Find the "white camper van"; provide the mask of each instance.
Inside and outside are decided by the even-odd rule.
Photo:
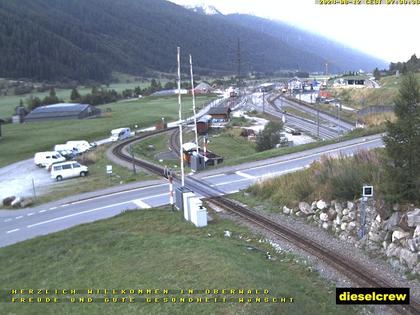
[[[62,179],[81,176],[82,177],[88,175],[88,167],[82,165],[75,161],[69,161],[67,162],[59,163],[52,165],[51,172],[51,178],[61,182]]]
[[[79,153],[83,153],[89,150],[93,147],[91,144],[84,140],[81,140],[77,141],[67,141],[67,143],[66,144],[71,146],[77,149]]]
[[[76,147],[72,145],[66,144],[56,144],[54,147],[54,151],[60,152],[61,151],[71,151],[73,155],[74,156],[78,156],[76,155],[80,154],[80,153]]]
[[[125,139],[130,137],[134,135],[133,134],[130,129],[131,128],[119,128],[111,131],[111,135],[110,140],[112,141],[116,141]]]
[[[49,152],[39,152],[35,154],[34,158],[34,162],[37,166],[49,168],[52,164],[62,162],[64,162],[66,159],[57,152],[55,151],[51,151]]]

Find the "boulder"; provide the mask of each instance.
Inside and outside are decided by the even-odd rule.
[[[414,210],[406,213],[407,223],[408,226],[410,227],[414,227],[418,225],[420,225],[420,209],[418,208],[417,208]]]
[[[328,221],[328,214],[324,213],[321,213],[320,216],[320,220],[324,222]]]
[[[381,223],[382,221],[381,216],[378,214],[375,219],[375,220],[377,223]]]
[[[15,196],[10,196],[3,199],[3,205],[6,206],[10,206],[11,204],[16,198]]]
[[[334,204],[335,212],[336,210],[337,214],[341,214],[343,210],[342,206],[340,202],[336,201]]]
[[[347,204],[347,208],[350,212],[351,211],[355,210],[355,203],[350,201],[348,201]]]
[[[316,207],[317,202],[315,201],[311,203],[311,209],[313,210],[317,209],[317,205]]]
[[[335,219],[337,215],[336,211],[334,209],[330,208],[327,213],[328,215],[329,220],[331,221]]]
[[[283,213],[286,214],[290,214],[291,210],[291,209],[285,206],[283,208]]]
[[[347,222],[351,221],[351,220],[348,215],[344,215],[342,218],[342,222]]]
[[[329,228],[330,224],[328,222],[324,222],[322,225],[322,228],[327,229]]]
[[[401,247],[400,247],[394,243],[390,243],[386,250],[386,256],[389,257],[399,257],[400,251],[401,251]]]
[[[380,243],[383,239],[382,239],[381,235],[377,234],[378,233],[369,232],[368,235],[369,236],[369,240],[376,243]]]
[[[356,212],[352,211],[350,212],[349,212],[348,216],[350,220],[355,220],[356,218]]]
[[[356,223],[353,221],[351,222],[347,225],[347,229],[348,231],[352,231],[356,226]]]
[[[20,206],[22,199],[19,197],[15,198],[11,203],[11,206],[14,207],[20,207]]]
[[[415,253],[410,252],[408,249],[402,248],[404,249],[401,249],[399,257],[401,262],[405,262],[410,269],[412,269],[417,265],[418,261],[418,255]]]
[[[342,223],[341,224],[340,229],[343,231],[347,229],[347,226],[348,224],[344,222]]]
[[[321,210],[324,210],[327,206],[326,202],[322,200],[320,200],[316,203],[316,207]]]
[[[349,210],[347,208],[342,211],[342,215],[345,216],[349,214]]]
[[[298,208],[299,206],[299,209],[303,214],[308,215],[313,214],[314,212],[310,205],[306,202],[300,202]]]
[[[227,230],[224,231],[224,236],[227,237],[231,237],[231,232]]]
[[[334,221],[334,224],[337,225],[341,225],[342,222],[340,217],[338,216],[337,216]]]
[[[400,213],[398,212],[394,212],[384,223],[383,228],[388,231],[393,230],[395,230],[395,228],[399,222],[400,220]]]
[[[392,232],[392,242],[394,242],[402,239],[407,238],[411,235],[409,234],[411,233],[399,230]]]
[[[412,252],[416,252],[420,250],[420,237],[415,237],[417,238],[410,239],[407,241],[407,245],[408,247]]]
[[[23,199],[20,204],[20,205],[22,208],[27,207],[33,204],[33,200],[30,198],[26,198],[28,199]]]
[[[416,226],[416,227],[414,231],[413,238],[420,236],[420,225]]]

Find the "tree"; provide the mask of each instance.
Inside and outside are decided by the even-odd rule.
[[[269,121],[263,130],[258,133],[257,138],[257,143],[256,141],[257,146],[256,148],[258,152],[268,150],[274,148],[280,141],[280,132],[283,128],[283,124],[280,122],[273,122]]]
[[[71,92],[71,93],[70,97],[71,101],[80,102],[81,100],[81,96],[78,91],[77,88],[73,88]]]
[[[420,202],[420,110],[419,106],[420,102],[420,86],[413,72],[403,76],[398,95],[395,100],[395,114],[397,118],[395,122],[387,122],[387,133],[384,139],[387,156],[387,162],[385,167],[387,178],[386,189],[388,200],[392,202],[403,201],[416,202]]]
[[[381,75],[379,69],[376,67],[373,72],[373,75],[375,79],[376,80],[378,81],[381,77]]]

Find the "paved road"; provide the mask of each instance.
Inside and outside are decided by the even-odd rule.
[[[142,209],[164,205],[169,203],[168,186],[167,182],[158,182],[150,186],[130,189],[125,191],[107,192],[103,195],[75,202],[57,202],[35,208],[12,211],[0,212],[0,246],[5,246],[38,236],[62,230],[73,226],[114,216],[126,210]],[[198,180],[226,194],[236,192],[247,187],[262,178],[284,174],[304,168],[324,154],[333,155],[350,155],[361,149],[369,149],[379,147],[383,145],[381,137],[376,136],[363,139],[357,139],[292,154],[263,161],[252,162],[236,166],[225,167],[204,172],[194,175],[194,179],[187,179],[185,183],[193,185],[195,190],[203,195],[204,187],[197,184]],[[218,193],[212,190],[212,194]]]

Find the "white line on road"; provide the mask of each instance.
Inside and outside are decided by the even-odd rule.
[[[127,201],[125,202],[119,203],[106,206],[93,209],[75,213],[68,215],[60,217],[55,218],[48,220],[40,222],[30,225],[27,226],[27,228],[30,228],[41,225],[57,221],[72,217],[87,213],[88,213],[109,208],[116,206],[120,206],[119,205],[131,203],[131,201]]]
[[[40,213],[46,212],[48,210],[39,210],[41,211],[37,211]]]
[[[223,176],[227,175],[225,174],[216,174],[218,175],[213,175],[204,177],[201,179],[207,179]]]
[[[3,221],[5,222],[9,222],[13,220],[10,218],[5,220]]]
[[[36,213],[31,212],[33,213],[28,213],[27,216],[31,216],[35,214]]]
[[[22,216],[17,216],[19,217],[15,217],[15,219],[20,219],[24,217]]]
[[[133,204],[134,203],[142,209],[147,209],[152,207],[140,199],[135,199],[137,200],[133,200]]]
[[[251,175],[250,175],[240,171],[237,171],[236,174],[242,177],[250,179],[254,179],[256,177]]]
[[[250,179],[246,178],[244,179],[235,180],[221,183],[219,183],[210,185],[211,187],[220,186],[226,185],[238,182],[245,181],[250,181]]]
[[[155,198],[157,197],[168,196],[168,200],[169,198],[169,190],[168,193],[166,193],[155,195],[142,198],[143,201],[149,199]]]
[[[8,234],[19,231],[21,229],[18,228],[16,229],[10,230],[6,232]]]
[[[53,207],[49,208],[49,210],[53,210],[58,208],[56,207]]]

